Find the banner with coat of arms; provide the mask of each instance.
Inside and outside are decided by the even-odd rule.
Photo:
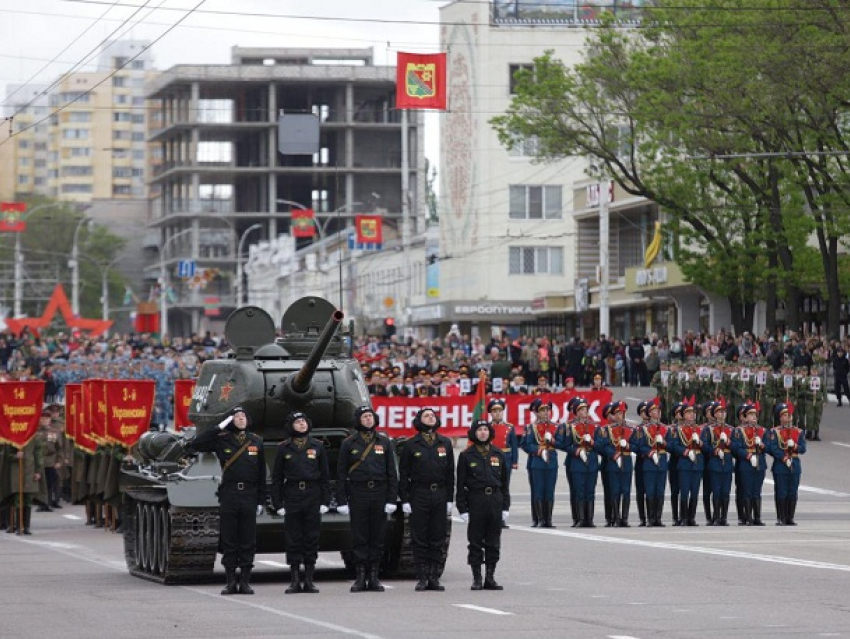
[[[359,244],[380,244],[383,242],[382,233],[382,219],[380,216],[368,215],[355,215],[356,241]]]
[[[447,53],[427,54],[419,54],[399,52],[397,56],[397,84],[396,107],[400,109],[426,109],[447,110],[446,82],[447,72]]]

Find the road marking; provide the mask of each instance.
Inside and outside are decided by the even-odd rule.
[[[607,639],[637,639],[639,638],[631,636],[625,635],[611,635],[607,637],[609,638]]]
[[[64,514],[63,517],[67,519],[74,520],[81,520],[82,518],[78,516],[71,514]]]
[[[260,560],[256,562],[259,563],[270,566],[280,568],[288,568],[290,567],[286,564],[279,562],[268,560]]]
[[[829,442],[835,445],[843,447],[846,447],[850,448],[850,444],[848,444],[840,442]]]
[[[680,551],[731,558],[744,559],[800,567],[804,567],[845,572],[850,572],[850,565],[832,563],[753,553],[662,542],[657,542],[635,539],[608,537],[549,529],[543,529],[517,526],[513,529],[535,534],[558,536],[589,541],[639,547]]]
[[[807,492],[827,496],[841,497],[842,498],[850,497],[850,494],[842,492],[802,485],[797,488],[801,492]],[[765,484],[775,485],[774,481],[770,479],[765,479]]]
[[[337,561],[328,559],[321,557],[317,558],[317,563],[338,568],[343,568],[345,565],[343,561]]]
[[[456,607],[463,608],[480,612],[497,615],[513,615],[514,613],[498,610],[496,609],[483,607],[471,604],[452,604]]]

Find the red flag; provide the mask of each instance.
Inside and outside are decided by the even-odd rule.
[[[484,418],[487,412],[486,391],[486,373],[480,370],[478,378],[479,379],[476,391],[476,397],[473,410],[472,421],[473,423],[478,420]]]
[[[128,447],[132,446],[138,441],[142,434],[148,431],[154,404],[155,392],[155,382],[151,380],[104,380],[101,385],[104,392],[104,402],[106,409],[106,434],[108,439]]]
[[[188,419],[189,408],[196,384],[195,380],[181,379],[175,380],[174,391],[174,422],[175,430],[179,432],[183,427],[190,427],[194,424]]]
[[[314,237],[316,233],[314,217],[314,211],[311,209],[306,209],[302,210],[292,210],[292,236],[296,238],[305,238]]]
[[[429,109],[446,110],[447,106],[446,81],[447,71],[447,58],[446,53],[431,54],[418,54],[399,52],[397,56],[397,83],[396,106],[400,109]]]
[[[107,443],[106,422],[106,409],[103,380],[101,379],[87,379],[82,382],[82,395],[83,409],[87,426],[87,433],[98,444]]]
[[[36,433],[42,411],[44,395],[44,381],[30,381],[28,382],[7,382],[0,385],[0,441],[5,441],[20,449],[24,448]]]
[[[0,202],[0,213],[3,213],[0,217],[0,232],[6,232],[19,233],[25,231],[26,227],[26,223],[22,218],[22,214],[26,211],[27,207],[26,203],[22,202]]]
[[[66,387],[66,404],[70,403],[72,412],[75,416],[75,445],[80,449],[89,453],[95,453],[97,448],[97,443],[91,436],[91,425],[88,419],[88,412],[83,397],[83,388],[82,384],[68,384]],[[72,389],[71,386],[77,387]]]
[[[355,215],[356,243],[361,244],[382,244],[382,219],[380,216],[368,215]]]

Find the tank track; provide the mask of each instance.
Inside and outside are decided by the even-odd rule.
[[[217,508],[176,508],[171,506],[164,490],[145,488],[134,488],[125,491],[123,506],[123,522],[125,559],[130,575],[167,585],[204,582],[211,580],[219,544],[219,514]]]

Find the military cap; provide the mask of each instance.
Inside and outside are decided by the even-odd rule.
[[[544,402],[542,399],[538,398],[531,402],[530,406],[530,410],[535,413],[539,411],[542,407],[546,406],[551,410],[553,406],[552,401],[548,401]]]
[[[488,412],[492,410],[497,407],[504,409],[507,403],[502,399],[493,398],[488,402],[487,407]]]

